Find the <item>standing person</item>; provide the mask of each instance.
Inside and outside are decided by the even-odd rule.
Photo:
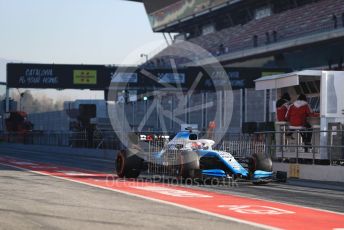
[[[290,104],[290,95],[288,93],[284,93],[280,99],[276,102],[277,120],[278,121],[286,121],[286,114],[289,108]]]
[[[303,141],[306,146],[305,148],[305,152],[308,152],[308,149],[311,144],[312,134],[312,130],[311,125],[307,122],[307,118],[311,116],[312,116],[313,113],[307,101],[307,99],[305,95],[304,94],[300,94],[296,101],[290,106],[288,110],[286,115],[286,119],[290,124],[289,128],[291,129],[298,130],[304,130],[308,132],[302,132],[300,133],[302,137]]]
[[[209,139],[213,139],[214,137],[214,131],[216,127],[216,125],[215,120],[211,120],[213,121],[210,121],[208,126],[207,135]]]

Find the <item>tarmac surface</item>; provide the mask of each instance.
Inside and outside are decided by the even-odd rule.
[[[91,229],[99,228],[108,229],[135,229],[139,228],[150,229],[212,229],[217,228],[252,229],[252,226],[199,213],[184,209],[118,193],[58,179],[0,165],[0,181],[1,185],[0,192],[0,223],[1,229]],[[313,181],[291,180],[284,184],[273,183],[263,186],[255,186],[245,182],[239,183],[234,186],[228,186],[180,185],[189,188],[196,188],[200,190],[212,191],[224,194],[229,194],[287,203],[339,212],[344,212],[344,185],[340,183],[325,183]],[[77,156],[70,154],[59,154],[20,149],[0,145],[0,156],[8,156],[26,160],[108,173],[114,173],[114,165],[113,161],[90,157]]]
[[[19,170],[8,167],[0,166],[0,184],[2,185],[0,189],[0,228],[3,229],[222,229],[226,228],[239,229],[252,229],[252,227],[218,218],[179,208],[125,195],[62,180]]]

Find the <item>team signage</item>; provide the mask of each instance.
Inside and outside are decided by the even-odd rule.
[[[177,87],[181,87],[185,89],[195,86],[197,90],[213,90],[214,87],[223,86],[225,82],[229,82],[225,78],[229,79],[232,89],[250,88],[254,88],[254,80],[267,73],[279,73],[288,72],[288,70],[282,70],[255,68],[225,68],[221,70],[213,69],[206,69],[202,67],[195,67],[181,68],[176,71],[169,69],[142,69],[134,67],[130,67],[120,70],[116,66],[94,65],[72,65],[50,64],[37,64],[11,63],[7,65],[7,84],[9,88],[23,88],[82,89],[101,90],[112,89],[117,87],[121,89],[136,90],[146,89],[146,90],[169,87],[173,88]],[[199,79],[196,83],[194,79]]]
[[[97,71],[95,70],[74,70],[73,73],[73,84],[76,85],[96,85],[97,83]]]
[[[48,64],[19,64],[9,63],[7,66],[7,85],[11,88],[42,88],[47,89],[51,88],[58,89],[87,89],[104,90],[109,84],[109,77],[106,77],[105,70],[105,66],[95,65],[70,65]]]
[[[59,84],[59,79],[55,73],[54,69],[52,68],[40,68],[42,69],[34,68],[27,68],[22,71],[22,72],[19,77],[18,82],[19,84],[31,86],[42,84],[43,85],[50,85],[54,86]]]
[[[111,73],[111,83],[137,83],[138,81],[138,75],[137,73],[119,72],[114,72],[116,73]]]
[[[166,72],[164,73],[160,73],[158,74],[158,78],[160,83],[170,83],[181,84],[185,83],[185,74],[183,73],[176,73],[170,72]]]

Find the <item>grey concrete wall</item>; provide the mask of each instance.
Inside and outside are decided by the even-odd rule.
[[[327,181],[340,182],[344,182],[344,167],[342,166],[317,165],[307,165],[299,164],[299,179],[306,179],[310,180]],[[286,163],[276,163],[274,162],[273,166],[273,170],[276,171],[284,171],[288,172],[288,176],[291,174],[290,169],[290,164]]]
[[[6,148],[17,149],[24,151],[31,152],[48,153],[61,154],[61,156],[74,155],[82,156],[91,157],[107,160],[115,160],[115,159],[117,152],[116,150],[91,149],[83,148],[77,148],[65,147],[55,146],[33,145],[16,144],[8,143],[2,143],[1,142],[0,147]]]

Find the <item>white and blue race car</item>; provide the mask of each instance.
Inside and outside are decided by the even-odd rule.
[[[263,153],[255,154],[245,159],[236,159],[228,152],[213,150],[214,141],[207,139],[198,139],[198,135],[191,131],[181,131],[159,151],[155,152],[146,152],[138,147],[132,147],[125,150],[121,150],[117,155],[116,160],[116,170],[119,177],[134,178],[138,177],[141,173],[153,175],[160,175],[186,179],[187,178],[204,180],[208,178],[215,178],[221,180],[226,180],[231,179],[235,180],[240,179],[249,180],[256,184],[267,183],[271,181],[273,176],[271,159]]]

